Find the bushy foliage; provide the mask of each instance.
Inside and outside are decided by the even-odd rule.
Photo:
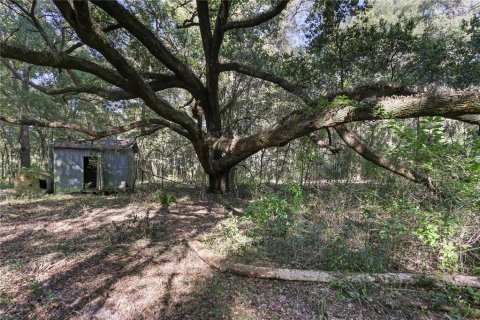
[[[293,183],[289,183],[282,194],[278,194],[271,192],[261,198],[254,200],[245,207],[245,217],[254,222],[257,226],[259,228],[269,227],[278,232],[280,235],[285,236],[290,228],[295,222],[295,214],[301,210],[303,198],[303,190],[301,186]]]
[[[176,196],[172,193],[160,189],[154,192],[156,201],[160,202],[164,208],[168,209],[170,206],[172,204],[177,202],[177,200]]]
[[[450,196],[451,200],[462,202],[473,202],[480,207],[480,138],[474,130],[466,128],[467,134],[459,137],[457,123],[450,123],[439,117],[421,118],[414,127],[406,122],[391,120],[391,128],[400,140],[398,144],[390,150],[390,155],[397,159],[401,159],[413,167],[424,171],[437,182],[444,191],[444,196]]]

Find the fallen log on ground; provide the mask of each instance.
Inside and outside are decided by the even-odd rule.
[[[277,268],[263,267],[227,262],[207,249],[198,240],[192,240],[188,242],[189,247],[206,263],[219,271],[248,277],[296,281],[306,281],[328,283],[341,280],[360,283],[365,282],[383,284],[395,284],[425,286],[437,286],[446,283],[467,287],[480,288],[480,277],[457,275],[432,275],[405,273],[362,273],[344,274],[336,272]]]

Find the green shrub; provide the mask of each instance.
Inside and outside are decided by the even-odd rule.
[[[177,200],[174,194],[159,189],[154,193],[156,201],[160,202],[161,203],[163,207],[168,209],[172,203],[176,203],[178,201]]]
[[[303,207],[304,195],[302,187],[298,184],[292,183],[288,183],[282,195],[271,192],[261,198],[254,200],[245,207],[245,218],[250,220],[256,224],[257,230],[267,228],[274,231],[282,237],[286,236],[290,228],[293,227],[298,219],[298,214]]]
[[[260,199],[252,201],[245,209],[245,216],[256,224],[257,228],[262,228],[266,226],[272,226],[280,232],[280,234],[285,235],[289,226],[291,223],[290,206],[288,202],[284,199],[274,194],[272,194]]]
[[[293,206],[297,209],[299,209],[302,207],[304,200],[304,191],[301,185],[296,183],[289,182],[286,187],[286,191],[289,196],[291,197]]]
[[[13,183],[6,179],[2,180],[0,180],[0,190],[5,189],[9,189],[13,188]]]
[[[438,252],[439,258],[439,268],[455,271],[458,270],[460,261],[459,258],[459,251],[463,249],[467,249],[468,245],[459,241],[454,241],[455,236],[460,230],[461,222],[458,218],[448,213],[425,211],[420,214],[420,219],[418,227],[416,228],[414,232],[423,243],[433,248]]]
[[[14,304],[15,300],[12,293],[4,291],[0,291],[0,307],[7,307],[13,304]]]
[[[450,315],[455,317],[450,317],[448,318],[463,319],[478,319],[480,315],[480,290],[469,287],[460,287],[448,284],[447,284],[429,293],[429,300],[433,305],[433,310],[445,310],[446,305],[448,307]]]
[[[34,295],[38,297],[43,295],[44,293],[44,289],[40,281],[37,279],[32,278],[27,281],[27,287],[32,293]]]

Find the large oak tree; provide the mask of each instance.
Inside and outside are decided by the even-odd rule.
[[[209,191],[221,192],[228,191],[230,170],[239,163],[262,149],[284,145],[293,140],[321,129],[334,128],[348,145],[367,159],[387,169],[435,190],[429,179],[403,165],[376,155],[362,144],[344,125],[348,123],[393,118],[405,119],[426,116],[440,116],[480,125],[479,90],[474,88],[459,91],[451,90],[432,93],[422,92],[396,85],[374,83],[346,89],[343,68],[340,87],[316,89],[314,80],[310,85],[282,72],[274,72],[275,68],[266,68],[261,64],[233,58],[222,51],[228,41],[229,50],[235,50],[235,37],[228,38],[240,32],[256,34],[261,29],[284,18],[283,14],[289,7],[289,1],[283,0],[260,6],[251,5],[243,11],[244,2],[216,1],[179,2],[175,9],[190,6],[192,16],[177,25],[172,17],[158,14],[146,2],[100,1],[56,1],[52,3],[22,2],[3,0],[2,11],[11,15],[11,19],[26,21],[40,36],[43,42],[35,46],[27,45],[14,36],[15,30],[6,29],[10,34],[4,32],[0,41],[0,56],[8,62],[14,60],[51,69],[53,73],[67,70],[71,83],[43,85],[41,75],[29,82],[30,86],[48,95],[83,94],[97,95],[109,101],[141,100],[156,116],[99,131],[77,123],[46,119],[0,115],[0,120],[9,123],[76,130],[96,139],[125,132],[137,128],[168,128],[189,140],[192,145],[205,172],[209,177]],[[276,85],[297,99],[299,108],[252,134],[235,136],[222,122],[220,88],[222,74],[234,72]],[[198,28],[202,47],[176,49],[183,41],[167,43],[165,35],[169,30],[165,25],[179,29]],[[171,88],[182,90],[192,96],[190,112],[175,105],[163,94]],[[92,81],[84,81],[80,75],[88,75]]]

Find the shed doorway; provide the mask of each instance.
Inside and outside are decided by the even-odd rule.
[[[94,157],[84,157],[84,183],[83,188],[87,190],[92,189],[97,189],[97,184],[98,162],[98,157],[92,156]]]

